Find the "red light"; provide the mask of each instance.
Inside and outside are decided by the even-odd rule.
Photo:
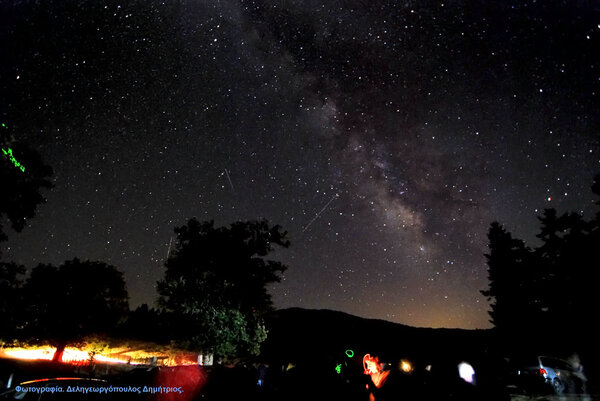
[[[157,400],[164,401],[189,401],[196,398],[203,388],[207,381],[208,377],[207,372],[203,367],[197,365],[195,366],[183,366],[167,368],[159,370],[156,381],[156,385],[164,387],[179,387],[184,393],[173,392],[165,394],[158,394]]]
[[[547,371],[543,368],[540,368],[540,374],[545,376],[546,374],[547,376]]]
[[[382,367],[377,356],[372,358],[370,354],[366,354],[363,359],[364,374],[370,375],[374,385],[379,389],[385,382],[390,372],[382,370]]]

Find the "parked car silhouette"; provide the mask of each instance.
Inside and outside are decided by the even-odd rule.
[[[517,372],[521,384],[526,383],[527,386],[541,384],[548,387],[556,394],[562,394],[566,392],[576,392],[583,388],[584,384],[580,373],[575,367],[568,362],[559,358],[548,356],[538,356],[532,363],[520,368]]]

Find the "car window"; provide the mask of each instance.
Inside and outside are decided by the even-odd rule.
[[[568,370],[573,370],[571,366],[568,362],[556,358],[546,357],[542,357],[541,360],[543,365],[547,367],[555,369]]]
[[[538,366],[539,366],[539,362],[536,357],[530,357],[520,356],[516,358],[514,358],[510,361],[510,365],[514,368],[534,368]]]
[[[558,360],[556,362],[556,368],[564,370],[573,370],[572,366],[567,362],[566,361]]]

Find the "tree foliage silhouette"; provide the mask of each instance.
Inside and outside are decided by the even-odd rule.
[[[129,312],[126,319],[118,326],[118,340],[121,340],[120,345],[124,343],[129,344],[133,347],[142,347],[148,350],[153,349],[163,351],[170,348],[171,344],[171,336],[175,327],[172,321],[170,314],[164,310],[150,307],[146,304],[142,304],[135,309]]]
[[[274,246],[288,248],[287,232],[283,232],[278,225],[272,226],[265,220],[232,223],[229,227],[215,228],[213,221],[199,223],[196,219],[190,219],[186,225],[175,229],[177,236],[176,248],[165,263],[166,269],[164,279],[158,282],[159,304],[171,317],[173,326],[177,327],[175,341],[179,346],[196,351],[209,351],[225,357],[247,353],[258,354],[260,343],[267,337],[263,322],[263,315],[272,309],[272,301],[266,286],[280,281],[280,275],[287,268],[282,263],[264,258],[274,250]]]
[[[525,245],[523,241],[516,239],[498,223],[493,222],[488,234],[490,253],[486,255],[488,261],[490,285],[488,291],[482,291],[482,294],[495,300],[490,313],[492,323],[498,327],[505,328],[521,327],[526,320],[526,314],[522,306],[527,303],[527,273],[530,268],[529,264],[531,252]]]
[[[23,315],[22,307],[23,303],[22,288],[24,281],[25,267],[14,263],[0,262],[0,341],[10,341],[17,335],[17,327],[21,326]]]
[[[6,134],[4,130],[0,130],[0,147],[6,151],[10,148],[15,158],[26,168],[25,173],[15,166],[0,150],[0,180],[2,187],[0,194],[0,220],[7,218],[15,231],[19,232],[26,226],[26,221],[34,216],[37,206],[46,201],[39,191],[43,188],[52,189],[53,185],[48,179],[53,173],[52,168],[44,163],[39,153],[31,149],[26,145],[17,141]],[[2,222],[0,222],[0,241],[6,241],[7,237],[3,230]]]
[[[69,344],[77,344],[82,342],[88,337],[108,337],[128,312],[128,297],[123,275],[114,267],[101,262],[74,259],[56,267],[50,264],[41,264],[34,268],[24,286],[24,296],[27,321],[25,325],[22,337],[26,342],[37,343],[49,343],[58,348],[53,359],[60,362],[65,347]]]
[[[3,123],[0,129],[0,182],[2,186],[0,193],[0,242],[8,240],[4,230],[3,222],[9,221],[13,230],[20,232],[25,226],[28,219],[33,217],[39,204],[45,203],[45,199],[39,191],[43,188],[53,188],[52,184],[48,179],[53,173],[52,168],[44,163],[40,155],[24,144],[17,141],[9,132],[7,127]],[[0,262],[0,339],[10,341],[17,333],[17,327],[21,327],[23,315],[22,310],[23,298],[21,293],[25,271],[25,267],[11,262]],[[15,157],[25,167],[25,172],[16,167],[8,156],[9,150],[11,156]],[[3,253],[0,249],[0,258]]]
[[[532,249],[526,247],[522,240],[516,239],[496,222],[492,223],[488,234],[490,251],[488,255],[489,288],[481,292],[492,301],[490,313],[491,321],[501,333],[520,336],[536,343],[555,347],[560,343],[577,343],[582,347],[591,346],[592,333],[597,333],[592,317],[598,309],[598,301],[595,295],[600,277],[598,263],[600,259],[600,213],[587,222],[580,214],[572,212],[559,215],[555,209],[546,209],[538,219],[541,223],[539,235],[540,245]],[[600,196],[600,174],[595,179],[592,190],[595,195]]]

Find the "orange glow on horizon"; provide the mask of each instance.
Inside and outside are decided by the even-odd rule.
[[[0,357],[24,360],[52,360],[56,351],[56,347],[48,346],[43,347],[18,347],[14,348],[0,349]],[[95,354],[91,359],[89,351],[70,347],[66,347],[62,356],[61,362],[66,363],[88,363],[92,361],[103,363],[110,363],[125,364],[129,363],[136,366],[138,363],[122,359],[109,357],[101,354]]]
[[[56,349],[52,347],[43,347],[45,348],[37,349],[14,348],[2,350],[1,355],[9,358],[27,360],[52,360],[54,353]]]
[[[1,354],[6,357],[17,359],[30,360],[52,360],[53,357],[56,351],[56,347],[41,347],[39,348],[17,348],[5,349]],[[65,348],[61,361],[65,363],[81,362],[90,361],[90,354],[86,351],[74,348]],[[107,357],[97,353],[92,359],[97,362],[120,363],[128,363],[120,359]]]

